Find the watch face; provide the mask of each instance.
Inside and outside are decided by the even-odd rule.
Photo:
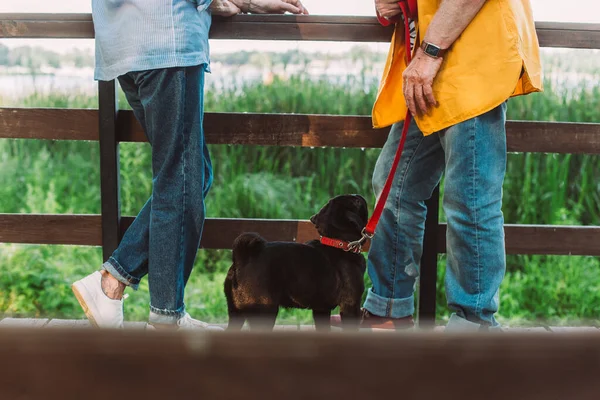
[[[426,52],[432,56],[437,57],[439,52],[439,48],[430,44],[428,44],[426,48]]]

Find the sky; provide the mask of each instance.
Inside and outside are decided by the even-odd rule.
[[[536,21],[582,22],[591,23],[600,23],[600,2],[596,0],[568,0],[569,8],[564,8],[565,0],[530,0]],[[354,44],[345,44],[326,42],[283,42],[212,40],[210,49],[215,53],[233,52],[243,50],[270,50],[281,51],[289,49],[296,49],[307,51],[344,52]],[[91,13],[91,0],[0,0],[0,13]],[[312,15],[374,15],[374,10],[373,0],[302,0]],[[40,45],[53,48],[57,51],[63,52],[73,47],[88,48],[93,48],[93,40],[32,40],[0,39],[0,43],[10,46],[31,45]],[[387,44],[371,44],[384,52],[387,48]]]

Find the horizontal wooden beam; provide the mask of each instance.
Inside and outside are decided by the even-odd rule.
[[[543,22],[536,22],[536,29],[539,42],[541,47],[565,48],[588,49],[600,49],[600,23],[589,24],[569,23]]]
[[[505,245],[507,254],[536,255],[571,255],[600,256],[600,226],[568,226],[546,225],[518,225],[506,224],[505,229]],[[438,253],[446,253],[446,224],[440,224],[438,234]]]
[[[99,119],[98,110],[78,109],[34,108],[0,108],[0,138],[17,139],[71,140],[98,141]]]
[[[99,215],[60,215],[0,214],[0,243],[10,243],[101,246],[101,220]],[[600,256],[600,227],[596,226],[509,225],[505,225],[507,254],[579,255]],[[275,240],[305,242],[312,239],[317,239],[318,235],[311,223],[307,221],[289,220],[243,219],[223,219],[215,218],[206,221],[201,247],[212,249],[230,249],[235,237],[244,232],[256,232],[262,235],[268,240]],[[445,253],[445,238],[446,224],[439,224],[438,253]],[[122,217],[122,227],[123,233],[134,219],[131,217]]]
[[[38,214],[0,214],[0,243],[47,244],[58,245],[102,246],[101,215],[60,215]],[[224,219],[208,219],[205,224],[204,232],[201,247],[205,248],[220,249],[230,248],[235,238],[243,232],[258,232],[269,240],[306,241],[318,236],[310,223],[306,221],[284,220]],[[123,233],[133,221],[133,217],[122,217],[122,227]]]
[[[102,242],[101,227],[101,215],[66,215],[12,214],[0,214],[0,243],[44,244],[61,245],[101,246]]]
[[[390,42],[393,32],[393,27],[382,27],[375,18],[369,17],[312,16],[285,16],[275,15],[263,16],[245,15],[232,18],[215,18],[210,34],[211,39],[265,40],[314,41],[372,42]]]
[[[0,14],[0,38],[42,39],[44,38],[75,39],[87,39],[94,38],[94,29],[91,14],[46,14],[10,13],[8,14]]]
[[[562,399],[595,400],[600,392],[599,368],[600,350],[600,335],[596,333],[560,334],[534,333],[476,334],[406,333],[402,334],[286,332],[264,333],[131,331],[122,332],[58,328],[41,330],[31,329],[1,328],[0,334],[0,399],[104,399],[134,390],[136,398],[155,400],[190,397],[212,399],[276,400],[385,398],[398,398],[398,392],[408,399],[471,398],[474,393],[486,393],[485,399]],[[122,374],[135,371],[136,388]],[[100,375],[104,384],[97,384]]]
[[[212,39],[290,40],[369,42],[389,42],[392,32],[392,27],[381,27],[375,17],[331,16],[257,15],[241,15],[230,18],[214,18],[211,33]],[[0,14],[0,38],[94,38],[94,33],[91,14]],[[537,22],[536,27],[540,45],[544,47],[560,47],[590,49],[600,49],[600,24],[592,24],[544,22]]]
[[[351,116],[280,114],[244,114],[222,113],[208,113],[205,118],[205,133],[207,142],[213,144],[259,145],[268,146],[331,147],[366,148],[379,148],[383,146],[390,129],[377,130],[372,128],[371,119],[367,117]],[[123,141],[131,141],[146,140],[141,129],[130,130],[131,137],[124,135]],[[139,126],[136,121],[129,124]]]
[[[389,129],[373,129],[370,116],[343,116],[287,114],[207,113],[205,119],[205,132],[208,144],[264,145],[318,147],[380,148],[385,142]],[[59,109],[0,108],[0,138],[22,139],[75,140],[98,140],[98,110]],[[509,121],[507,125],[508,149],[512,152],[532,152],[586,154],[600,154],[600,124]],[[145,142],[146,137],[131,111],[121,111],[118,118],[119,141],[124,142]]]
[[[528,152],[570,154],[600,154],[600,124],[559,122],[508,121],[506,126],[507,132],[507,146],[509,152]]]

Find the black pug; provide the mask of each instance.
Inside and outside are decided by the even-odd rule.
[[[320,240],[313,240],[304,244],[291,242],[268,242],[256,233],[244,233],[234,241],[232,263],[225,280],[224,288],[228,306],[229,321],[228,330],[240,330],[247,320],[251,329],[262,328],[272,331],[280,307],[312,309],[315,325],[318,330],[330,330],[330,312],[339,305],[344,329],[358,329],[361,302],[364,289],[365,260],[362,254],[334,247],[343,242],[347,243],[359,240],[368,219],[368,212],[366,200],[358,195],[341,195],[332,199],[315,215],[310,219],[322,237],[337,239],[329,245],[322,244]]]

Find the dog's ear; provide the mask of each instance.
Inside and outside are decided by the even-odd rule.
[[[317,214],[314,215],[310,217],[310,222],[314,225],[316,225],[317,218],[318,218]]]

